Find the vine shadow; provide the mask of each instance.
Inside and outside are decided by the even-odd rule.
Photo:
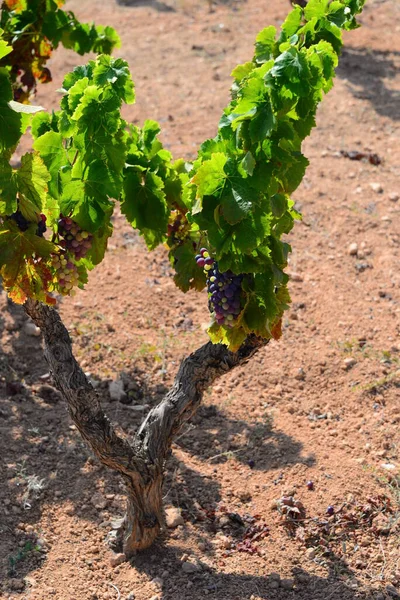
[[[183,574],[182,560],[187,548],[166,546],[160,539],[151,549],[140,553],[131,560],[132,568],[152,579],[160,576],[160,565],[168,575],[163,580],[163,590],[159,597],[163,600],[182,600],[208,597],[220,600],[247,600],[254,597],[258,600],[287,600],[294,597],[310,600],[321,598],[330,598],[334,600],[348,600],[373,599],[377,589],[371,588],[370,592],[359,586],[356,573],[347,566],[345,562],[335,556],[324,561],[323,567],[327,573],[326,577],[312,574],[302,568],[294,566],[291,573],[292,587],[285,585],[275,586],[280,577],[277,566],[272,573],[267,566],[263,575],[248,575],[217,570],[209,565],[206,557],[214,553],[212,549],[200,550],[193,547],[190,559],[198,565],[198,570],[188,575]],[[273,541],[266,538],[266,553],[274,553]],[[230,558],[226,557],[222,559],[222,566],[228,570]],[[246,557],[236,552],[235,565],[239,556]],[[288,581],[287,575],[282,575],[282,580]],[[183,580],[186,576],[187,584],[186,591]]]
[[[361,48],[344,47],[337,71],[339,77],[347,79],[350,83],[349,89],[355,97],[368,100],[378,114],[396,120],[400,120],[400,92],[387,86],[387,80],[393,80],[398,76],[400,64],[400,52],[395,50],[390,51],[376,50],[360,47]]]

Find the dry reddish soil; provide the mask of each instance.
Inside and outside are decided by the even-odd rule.
[[[151,550],[115,567],[105,540],[114,520],[124,513],[124,489],[120,479],[94,461],[69,419],[64,404],[50,386],[40,338],[28,335],[23,311],[0,296],[0,448],[0,595],[2,599],[57,600],[199,600],[207,597],[223,600],[381,600],[400,597],[400,398],[400,181],[400,6],[397,0],[369,1],[361,20],[362,28],[345,36],[346,44],[335,85],[318,112],[318,126],[304,146],[311,163],[304,181],[294,196],[305,217],[291,235],[292,306],[284,320],[284,337],[265,348],[247,365],[229,374],[207,393],[203,406],[173,446],[164,489],[166,506],[181,509],[185,524],[166,530]],[[172,381],[182,357],[207,339],[204,329],[208,320],[205,295],[177,291],[164,248],[148,254],[142,241],[118,214],[114,219],[115,230],[105,262],[91,274],[87,290],[63,302],[60,310],[72,335],[77,356],[98,387],[106,411],[128,437],[134,433],[148,408],[158,402]],[[161,122],[163,141],[176,157],[193,158],[199,143],[214,134],[221,110],[228,100],[231,68],[251,57],[253,40],[260,27],[281,23],[289,7],[287,1],[218,4],[211,13],[207,3],[143,1],[129,6],[106,2],[72,0],[66,4],[82,19],[115,26],[123,39],[119,54],[129,61],[137,88],[137,104],[126,109],[126,117],[138,123],[151,117]],[[49,109],[57,106],[62,75],[83,59],[59,49],[52,62],[54,83],[42,87],[36,101]],[[108,383],[122,377],[131,404],[110,401]],[[340,153],[354,150],[379,154],[382,164],[351,160]],[[283,495],[293,496],[295,507],[276,503]],[[332,517],[326,513],[329,504],[335,509]]]

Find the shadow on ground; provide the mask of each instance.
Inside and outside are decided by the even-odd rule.
[[[339,77],[347,79],[350,85],[350,89],[355,97],[368,100],[376,112],[381,115],[396,120],[400,120],[400,91],[390,87],[390,81],[394,79],[398,73],[400,65],[400,51],[379,51],[366,48],[358,48],[344,47],[337,71]]]
[[[0,453],[3,459],[0,466],[0,533],[2,540],[0,547],[0,581],[10,577],[23,578],[47,557],[40,540],[33,532],[45,513],[51,517],[52,512],[61,509],[67,515],[81,519],[106,533],[111,520],[123,514],[125,505],[124,487],[119,476],[101,465],[94,459],[70,420],[64,403],[58,393],[50,387],[46,363],[43,356],[41,338],[28,335],[26,331],[27,319],[21,307],[5,302],[0,313],[0,335],[8,331],[10,335],[8,343],[0,351]],[[242,420],[235,421],[213,406],[203,406],[196,416],[194,424],[188,424],[177,444],[184,452],[216,465],[233,457],[241,463],[255,458],[254,468],[265,471],[289,464],[313,461],[312,456],[305,459],[301,456],[302,445],[292,438],[274,430],[270,422],[250,424]],[[181,507],[188,522],[197,520],[199,506],[212,511],[221,499],[220,487],[217,478],[208,477],[181,462],[173,453],[168,462],[164,490],[165,502]],[[142,421],[145,411],[132,411],[130,407],[118,402],[111,402],[107,392],[108,384],[105,380],[98,385],[105,410],[129,439]],[[152,388],[145,372],[140,387],[145,390],[143,401],[151,407],[160,400],[167,388],[158,385]],[[97,491],[106,499],[103,506],[94,498]],[[220,446],[216,451],[214,439],[218,438]],[[139,379],[136,369],[131,378]]]
[[[132,567],[145,574],[151,579],[160,575],[160,564],[165,573],[162,600],[188,600],[194,597],[208,597],[220,600],[243,600],[251,598],[258,600],[287,600],[292,597],[301,600],[368,600],[375,598],[372,591],[361,589],[357,581],[356,574],[348,568],[344,562],[333,556],[321,563],[327,573],[326,577],[311,575],[304,570],[293,566],[290,577],[280,579],[279,572],[271,573],[264,571],[262,559],[253,557],[249,558],[259,566],[259,575],[253,576],[224,572],[229,570],[229,558],[221,558],[221,572],[208,566],[206,558],[209,548],[206,553],[197,551],[197,566],[199,570],[188,577],[187,589],[182,586],[182,551],[168,547],[161,542],[155,544],[151,550],[143,552],[131,561]],[[267,553],[274,551],[274,541],[272,537],[267,540],[266,549]],[[237,592],[232,595],[233,588]],[[243,561],[247,558],[244,554]],[[195,548],[192,554],[196,554]],[[225,590],[229,590],[228,595]]]

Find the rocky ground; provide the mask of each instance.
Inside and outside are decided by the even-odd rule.
[[[345,36],[346,44],[335,85],[318,112],[318,126],[304,147],[311,164],[294,198],[305,217],[290,236],[293,251],[290,262],[292,305],[284,321],[284,337],[265,348],[246,366],[229,374],[207,393],[204,404],[174,444],[164,487],[168,526],[154,547],[127,563],[111,552],[106,543],[107,535],[124,510],[124,488],[119,478],[94,460],[69,419],[62,400],[51,385],[38,333],[20,310],[0,295],[0,598],[27,600],[199,600],[207,596],[221,600],[381,600],[400,597],[400,268],[400,142],[400,6],[396,0],[370,0],[361,19],[362,28]],[[206,340],[206,296],[193,293],[184,295],[175,288],[164,248],[149,254],[140,238],[116,214],[115,231],[105,261],[91,275],[86,291],[62,303],[61,312],[73,338],[76,355],[100,392],[106,412],[128,437],[134,434],[148,408],[158,402],[172,381],[182,357]],[[163,140],[176,157],[193,158],[199,143],[214,134],[221,110],[228,100],[231,68],[251,56],[254,37],[262,26],[281,23],[289,7],[285,0],[269,4],[258,0],[213,6],[181,0],[167,4],[149,0],[129,5],[70,0],[67,4],[81,19],[114,26],[123,38],[119,54],[129,61],[137,89],[137,104],[125,111],[129,121],[160,120]],[[62,77],[82,59],[60,49],[52,61],[54,83],[42,87],[36,101],[47,108],[56,108]],[[350,160],[346,152],[365,153],[363,160]],[[369,154],[378,154],[381,164],[370,164]]]

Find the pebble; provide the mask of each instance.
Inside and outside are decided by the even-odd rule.
[[[350,256],[354,256],[357,255],[358,249],[358,245],[355,241],[348,246],[348,253]]]
[[[371,182],[370,185],[371,189],[376,193],[382,193],[384,190],[383,186],[380,183],[376,182]]]
[[[41,331],[39,327],[38,327],[32,322],[27,322],[24,327],[24,333],[29,336],[35,337],[39,337],[41,335]]]
[[[393,202],[397,202],[398,201],[400,197],[398,193],[394,192],[390,192],[392,193],[389,193],[389,200]]]
[[[286,590],[290,590],[294,587],[294,583],[295,583],[293,579],[282,579],[280,584],[282,588]]]
[[[124,390],[124,385],[122,379],[117,379],[119,380],[111,381],[109,384],[109,392],[111,401],[120,401],[124,400],[127,396],[126,392]]]
[[[201,567],[198,565],[194,563],[190,562],[183,562],[181,567],[184,573],[191,574],[201,571]]]
[[[174,507],[170,507],[165,509],[165,519],[167,527],[172,529],[184,524],[184,520],[181,514],[181,513],[180,509]]]
[[[160,590],[162,589],[164,584],[163,580],[160,577],[156,577],[150,582]]]
[[[303,276],[300,274],[295,272],[290,274],[290,279],[295,282],[303,282]]]
[[[280,582],[276,580],[273,580],[268,584],[271,589],[278,589],[280,585]]]
[[[91,502],[97,509],[102,510],[106,508],[108,504],[108,502],[106,498],[99,492],[95,492],[91,498]]]
[[[353,358],[345,358],[343,362],[343,366],[345,370],[349,370],[350,369],[357,364],[357,361]]]
[[[109,561],[111,567],[116,567],[126,561],[127,556],[123,553],[119,553],[112,556],[111,556]]]
[[[237,491],[236,495],[242,502],[246,502],[250,501],[252,497],[250,491],[248,490],[240,490],[238,491]]]
[[[309,560],[313,560],[315,558],[316,554],[316,552],[314,548],[307,548],[306,553],[306,555]]]
[[[16,591],[23,590],[25,586],[25,584],[23,580],[21,579],[14,578],[9,581],[9,585],[11,589]]]
[[[135,600],[136,596],[135,596],[134,592],[131,592],[127,595],[126,600]]]
[[[400,598],[400,591],[398,591],[395,587],[391,585],[387,585],[386,588],[386,590],[389,595],[390,596],[394,598]]]

